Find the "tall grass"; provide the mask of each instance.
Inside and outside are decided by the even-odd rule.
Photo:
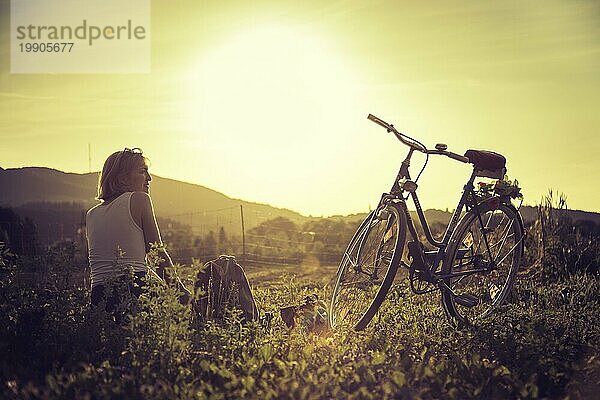
[[[554,213],[558,209],[552,199],[540,208],[540,219],[529,228],[527,248],[529,264],[521,273],[508,303],[491,317],[476,326],[456,331],[447,323],[437,295],[407,296],[393,290],[370,326],[363,332],[336,331],[315,335],[287,329],[279,318],[269,327],[256,323],[243,323],[240,313],[229,311],[224,321],[200,324],[191,314],[191,309],[178,303],[176,289],[148,282],[150,293],[139,298],[138,311],[119,325],[102,310],[91,310],[87,288],[75,288],[62,278],[73,271],[75,252],[69,247],[56,247],[48,255],[31,260],[19,259],[0,247],[0,398],[125,398],[130,399],[221,398],[301,399],[322,398],[420,398],[425,399],[594,398],[600,389],[600,334],[597,322],[600,311],[600,281],[598,277],[598,238],[582,234]],[[292,280],[254,290],[261,310],[277,312],[280,307],[297,302],[311,292],[327,299],[331,288],[318,282]],[[19,277],[19,272],[32,263],[47,274],[50,284],[45,289]]]

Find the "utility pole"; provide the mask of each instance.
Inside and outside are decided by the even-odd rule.
[[[90,174],[92,172],[91,169],[91,144],[92,143],[88,142],[88,156],[89,170]]]
[[[242,235],[242,262],[243,264],[246,260],[246,254],[245,235],[244,217],[243,210],[243,206],[244,205],[240,204],[241,223]]]

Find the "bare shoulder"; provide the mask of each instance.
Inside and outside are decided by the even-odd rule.
[[[142,191],[136,191],[132,193],[131,200],[132,203],[138,205],[144,205],[148,204],[148,205],[152,204],[152,202],[149,194]]]
[[[88,209],[86,213],[86,217],[93,213],[95,209],[96,209],[104,203],[99,203],[93,206],[89,209]]]
[[[151,200],[150,196],[146,193],[141,191],[137,191],[132,193],[130,204],[130,208],[131,214],[136,222],[140,227],[143,226],[143,222],[144,216],[151,216],[153,213],[153,209]]]

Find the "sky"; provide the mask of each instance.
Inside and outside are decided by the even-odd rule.
[[[395,125],[397,129],[432,147],[445,142],[450,150],[462,154],[468,149],[488,149],[505,155],[509,176],[522,186],[526,204],[537,204],[550,188],[565,194],[570,208],[600,212],[600,190],[596,184],[600,170],[600,3],[596,1],[364,1],[151,1],[151,69],[147,74],[15,74],[10,72],[10,1],[0,0],[0,167],[44,166],[77,173],[100,170],[108,154],[126,147],[141,147],[151,162],[151,173],[208,187],[232,197],[292,209],[306,215],[323,216],[364,212],[376,205],[381,193],[389,190],[407,149],[391,135],[366,119],[369,112]],[[444,157],[431,157],[418,183],[423,208],[454,209],[471,168]],[[415,155],[411,166],[415,177],[425,158]]]

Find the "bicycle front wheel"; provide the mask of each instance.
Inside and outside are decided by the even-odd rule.
[[[524,245],[523,241],[524,233],[521,217],[513,206],[509,204],[494,205],[483,203],[475,210],[469,211],[463,218],[457,227],[448,247],[448,255],[441,272],[449,289],[443,296],[444,305],[449,316],[460,324],[474,322],[491,314],[495,308],[502,304],[510,292],[522,259]]]
[[[353,328],[357,330],[363,330],[372,319],[384,300],[395,277],[402,254],[406,233],[406,217],[403,209],[396,204],[389,204],[370,213],[360,226],[343,255],[337,272],[336,281],[330,305],[329,315],[331,327]]]

